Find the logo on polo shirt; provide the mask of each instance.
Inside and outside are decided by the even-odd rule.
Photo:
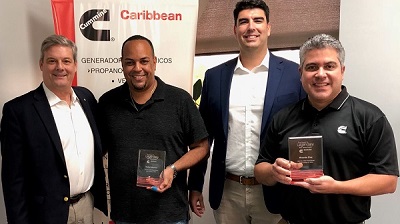
[[[347,126],[339,126],[337,130],[339,134],[347,134]]]

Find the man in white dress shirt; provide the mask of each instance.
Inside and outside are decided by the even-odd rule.
[[[214,217],[218,223],[242,224],[247,223],[276,223],[281,219],[280,215],[274,214],[274,208],[269,206],[267,211],[266,202],[268,206],[270,195],[268,189],[264,189],[254,178],[254,165],[258,157],[260,145],[260,139],[274,114],[283,107],[295,103],[306,96],[300,84],[300,77],[297,64],[274,55],[268,51],[268,40],[271,30],[271,25],[269,21],[269,8],[263,0],[242,0],[236,4],[234,11],[234,33],[239,45],[240,52],[238,57],[207,70],[204,80],[200,105],[200,111],[205,122],[209,135],[210,145],[214,144],[211,166],[209,197],[211,207],[214,211]],[[204,202],[201,194],[204,182],[204,176],[207,164],[203,163],[191,169],[189,177],[190,200],[192,211],[200,217],[204,211]]]
[[[96,126],[94,114],[97,102],[93,94],[87,89],[83,87],[71,87],[77,66],[77,49],[75,43],[61,35],[52,35],[45,39],[42,44],[39,63],[43,78],[43,82],[35,89],[6,103],[3,108],[3,115],[1,123],[2,181],[8,223],[25,223],[30,224],[43,223],[78,223],[93,224],[93,207],[97,207],[107,215],[107,203],[105,177],[102,160],[102,152],[99,134]]]

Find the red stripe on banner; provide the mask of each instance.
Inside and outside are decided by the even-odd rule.
[[[66,37],[75,42],[74,13],[74,4],[73,0],[51,0],[52,9],[54,26],[55,32],[56,34],[65,36]],[[75,74],[72,84],[74,86],[78,85],[77,84],[77,74]]]

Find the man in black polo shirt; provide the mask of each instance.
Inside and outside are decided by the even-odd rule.
[[[127,82],[101,95],[99,100],[98,125],[104,149],[108,150],[108,174],[110,187],[111,207],[111,219],[117,224],[152,224],[156,223],[181,224],[189,224],[189,205],[187,181],[187,169],[207,158],[209,153],[208,140],[208,134],[200,113],[196,107],[190,94],[182,89],[165,83],[155,74],[157,62],[152,42],[146,37],[139,35],[135,35],[128,38],[122,45],[121,60],[124,76]],[[154,182],[155,186],[145,188],[136,181],[145,175],[138,169],[139,153],[142,149],[159,151],[154,155],[166,154],[164,162],[166,166],[163,172],[163,179],[162,183]],[[157,171],[158,162],[149,164],[150,170]]]
[[[255,176],[257,180],[275,191],[275,202],[279,205],[280,212],[287,223],[320,223],[329,224],[362,223],[370,217],[371,196],[389,193],[393,193],[396,189],[399,172],[393,131],[387,119],[381,110],[372,104],[349,95],[346,88],[342,83],[345,69],[344,62],[344,50],[340,42],[331,36],[321,33],[306,41],[300,49],[300,62],[301,82],[309,97],[296,104],[282,110],[276,114],[269,127],[260,150],[260,154],[255,167]],[[288,137],[321,135],[323,139],[323,166],[324,176],[317,178],[308,178],[300,182],[293,182],[290,176],[292,170],[299,169],[303,165],[288,160]]]

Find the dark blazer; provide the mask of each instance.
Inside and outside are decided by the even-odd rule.
[[[4,104],[1,126],[2,180],[8,223],[28,224],[58,224],[67,223],[69,208],[69,200],[70,189],[67,170],[61,142],[51,109],[41,84],[37,89],[33,90]],[[96,99],[88,89],[81,87],[72,87],[80,100],[83,109],[91,126],[94,137],[95,155],[95,176],[94,183],[90,191],[94,195],[94,205],[107,215],[107,205],[105,175],[103,167],[101,143],[98,131],[95,122],[94,112],[97,105]]]
[[[225,164],[227,148],[228,121],[229,109],[229,100],[230,90],[234,69],[237,63],[237,57],[222,64],[210,69],[206,72],[203,84],[200,106],[200,111],[209,133],[210,145],[214,143],[210,175],[209,199],[211,207],[215,210],[219,207],[222,197],[225,179]],[[263,112],[261,136],[263,136],[271,119],[275,113],[284,107],[295,103],[306,96],[301,84],[298,64],[270,54],[268,78]],[[204,176],[207,166],[207,161],[191,168],[189,178],[189,189],[192,190],[202,191],[204,180]]]

